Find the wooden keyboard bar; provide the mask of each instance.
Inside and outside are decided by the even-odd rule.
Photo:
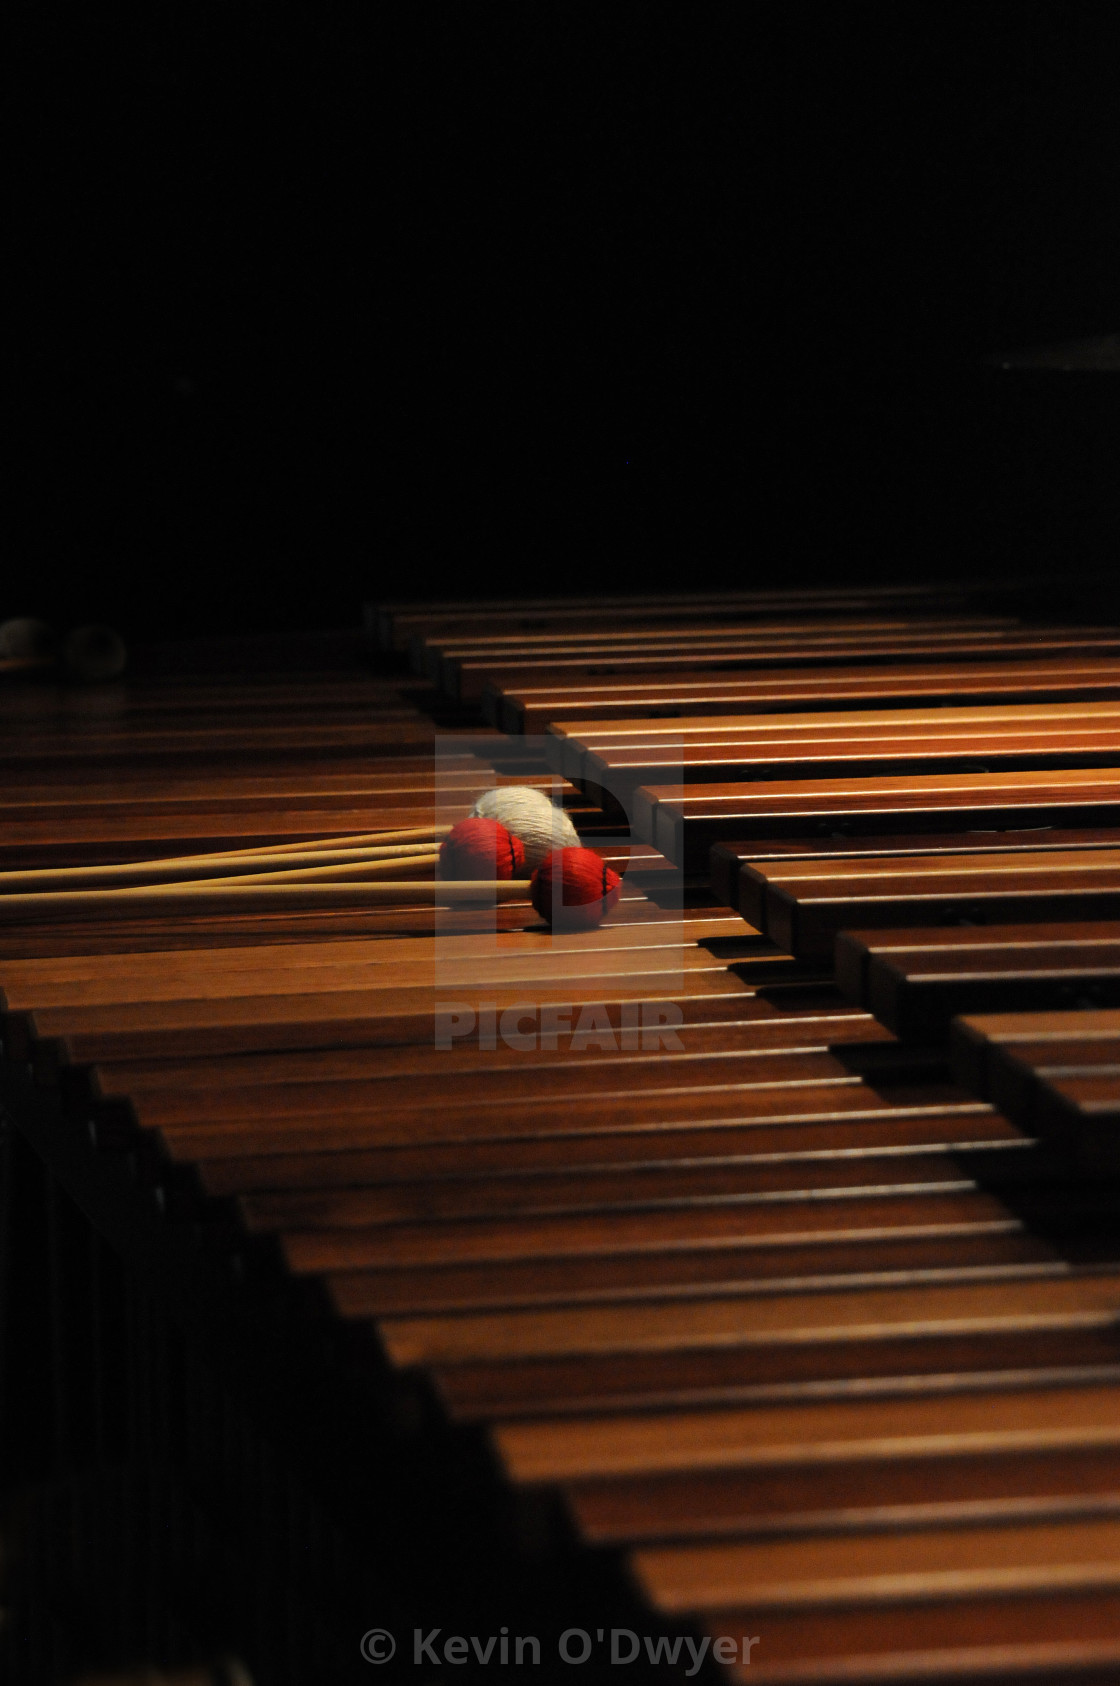
[[[835,1329],[827,1318],[843,1288],[823,1295],[819,1323],[789,1324],[784,1338],[736,1338],[736,1320],[728,1310],[705,1342],[697,1326],[695,1302],[680,1308],[679,1318],[647,1316],[629,1304],[617,1308],[617,1321],[636,1333],[631,1341],[622,1332],[599,1349],[593,1331],[608,1325],[591,1309],[509,1311],[454,1318],[457,1342],[441,1343],[440,1319],[387,1321],[381,1327],[397,1359],[425,1362],[451,1415],[464,1422],[626,1410],[659,1410],[798,1400],[878,1387],[885,1391],[928,1384],[927,1378],[956,1377],[959,1385],[993,1375],[1044,1373],[1052,1380],[1116,1375],[1115,1308],[1046,1313],[1050,1281],[1023,1284],[1024,1303],[1036,1308],[1023,1316],[979,1315],[955,1327],[921,1326],[906,1316],[899,1325],[880,1321],[863,1336]],[[529,1324],[542,1333],[530,1352],[518,1357],[488,1344],[489,1329],[497,1322],[511,1334]],[[915,1288],[912,1312],[937,1314],[965,1304],[965,1292],[948,1289],[937,1299]],[[862,1313],[870,1317],[885,1306],[873,1286],[856,1292]],[[745,1318],[761,1301],[760,1296],[739,1308]],[[638,1340],[638,1330],[650,1332],[648,1346]],[[1002,1286],[991,1302],[1006,1303]]]
[[[686,654],[653,651],[604,655],[600,662],[585,656],[521,659],[515,664],[497,660],[463,661],[458,665],[456,698],[461,701],[481,698],[487,686],[514,693],[545,684],[554,689],[612,679],[644,688],[647,680],[697,674],[716,677],[797,663],[822,668],[900,661],[984,660],[1115,655],[1120,649],[1120,633],[1088,626],[1043,632],[1035,630],[932,630],[925,634],[917,624],[911,631],[822,634],[816,639],[801,633],[771,638],[758,636],[743,645]]]
[[[663,784],[674,778],[691,786],[764,778],[923,773],[944,769],[966,773],[978,770],[1105,766],[1120,759],[1120,732],[1117,721],[1081,729],[1075,724],[1037,725],[1027,730],[975,731],[941,731],[931,724],[924,729],[892,733],[880,726],[872,735],[797,735],[788,740],[763,741],[740,738],[737,742],[667,747],[660,753],[646,748],[585,755],[580,781],[587,798],[612,813],[629,813],[639,786]]]
[[[740,880],[743,867],[757,863],[766,870],[783,862],[819,862],[825,869],[834,861],[864,862],[871,867],[883,857],[912,860],[940,856],[950,859],[959,855],[1047,853],[1053,851],[1120,849],[1120,828],[1099,827],[1074,830],[1050,827],[1024,830],[976,831],[921,834],[774,838],[753,842],[734,840],[712,846],[709,857],[709,879],[713,893],[722,906],[737,907],[748,918],[747,907],[758,905],[753,883],[744,886],[743,904],[740,908]]]
[[[1120,1011],[962,1017],[952,1025],[953,1065],[964,1074],[972,1090],[993,1096],[1033,1133],[1069,1152],[1088,1172],[1120,1173]]]
[[[1067,827],[1120,823],[1120,767],[1010,772],[900,775],[875,778],[808,778],[721,785],[641,787],[634,798],[635,833],[690,873],[704,869],[711,844],[730,838],[833,834],[838,830],[879,834],[889,831],[960,831],[965,814],[979,829],[1053,825]]]
[[[908,650],[918,644],[917,633],[950,649],[959,644],[971,648],[979,638],[1020,641],[1024,628],[1010,617],[978,616],[924,617],[920,619],[892,617],[778,619],[761,625],[722,621],[631,636],[612,631],[567,638],[548,634],[503,639],[494,637],[430,645],[414,640],[412,654],[414,668],[437,682],[446,694],[461,701],[477,697],[492,673],[501,684],[501,675],[524,667],[543,672],[554,664],[563,672],[578,664],[611,672],[615,661],[641,668],[647,656],[651,667],[659,667],[668,659],[687,655],[699,665],[722,654],[733,658],[773,648],[787,653],[795,646],[809,659],[819,652],[848,647],[873,653],[885,649]]]
[[[739,1686],[864,1686],[864,1682],[951,1682],[953,1686],[985,1686],[1070,1680],[1080,1686],[1114,1686],[1120,1659],[1120,1600],[1113,1593],[1073,1591],[1055,1585],[1045,1594],[969,1595],[950,1603],[909,1597],[876,1607],[766,1613],[765,1625],[770,1661],[764,1661],[758,1647],[760,1622],[742,1608],[708,1613],[703,1624],[714,1646],[723,1639],[738,1662],[728,1662],[727,1676]]]
[[[867,737],[910,735],[933,728],[937,732],[1023,730],[1034,724],[1061,723],[1076,727],[1115,720],[1120,704],[1109,698],[1062,701],[1044,697],[1036,699],[1019,698],[1015,703],[930,704],[905,706],[849,708],[834,705],[813,710],[782,709],[769,714],[763,707],[736,715],[705,711],[670,719],[637,711],[633,717],[573,723],[553,722],[544,737],[553,768],[575,779],[581,774],[585,756],[607,752],[705,744],[764,742],[768,739]],[[833,682],[841,682],[846,674],[840,673]]]
[[[1004,1046],[1013,1052],[1022,1043],[1042,1049],[1050,1043],[1058,1050],[1073,1037],[1079,1042],[1106,1045],[1120,1032],[1120,1010],[1083,1010],[1075,1015],[1061,1012],[1045,1014],[1000,1013],[970,1017],[962,1023],[960,1037],[954,1037],[953,1063],[966,1072],[970,1088],[978,1090],[986,1087],[988,1053]]]
[[[1007,658],[987,665],[982,659],[926,664],[901,660],[888,666],[849,666],[824,670],[792,666],[763,670],[734,679],[670,680],[509,689],[487,684],[481,702],[489,721],[510,733],[550,731],[559,736],[604,731],[627,723],[653,726],[658,719],[719,720],[762,712],[840,709],[874,705],[895,708],[939,700],[954,706],[999,704],[1015,697],[1024,702],[1105,700],[1120,694],[1120,666],[1114,657],[1073,657],[1031,661]]]
[[[577,629],[594,624],[593,608],[606,622],[687,625],[689,621],[739,611],[764,619],[772,615],[854,613],[867,609],[904,608],[916,612],[963,608],[988,596],[989,588],[946,583],[942,586],[904,585],[646,594],[596,595],[593,606],[554,596],[511,600],[400,603],[367,607],[367,624],[376,631],[383,649],[404,650],[414,635],[451,635],[502,626],[511,631],[533,632],[568,625]]]
[[[786,952],[807,958],[830,959],[838,932],[848,927],[910,927],[939,924],[999,924],[1120,917],[1120,849],[977,855],[959,854],[949,861],[937,855],[879,857],[874,860],[795,861],[776,864],[756,862],[744,866],[739,879],[739,905],[745,917]]]
[[[664,652],[672,649],[696,651],[737,646],[758,641],[785,642],[804,634],[811,638],[890,633],[911,634],[916,624],[932,632],[986,632],[1022,630],[1022,623],[1014,616],[989,614],[911,615],[872,612],[856,616],[773,616],[761,621],[733,613],[676,626],[654,621],[580,630],[492,631],[456,635],[438,634],[433,638],[415,634],[410,641],[410,657],[414,672],[443,685],[451,695],[456,691],[458,670],[463,661],[511,665],[526,656],[534,660],[583,654],[595,659],[617,653]]]
[[[908,1596],[928,1602],[956,1602],[963,1596],[1045,1594],[1057,1585],[1062,1591],[1120,1589],[1120,1515],[975,1530],[970,1528],[897,1529],[886,1535],[816,1537],[800,1540],[682,1546],[643,1550],[634,1557],[636,1572],[660,1608],[675,1612],[718,1609],[737,1597],[762,1617],[771,1610],[846,1608],[891,1603]]]
[[[1085,1005],[1120,1006],[1120,923],[1105,921],[964,929],[924,929],[881,932],[844,931],[837,938],[835,952],[836,978],[849,999],[862,1003],[897,1035],[914,1040],[943,1037],[953,1016],[1002,1006],[1019,1010],[1060,1008],[1079,998]]]

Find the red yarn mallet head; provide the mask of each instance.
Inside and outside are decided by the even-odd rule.
[[[498,821],[479,817],[469,817],[457,823],[442,843],[439,852],[439,875],[441,879],[485,881],[514,878],[523,870],[525,858],[523,844]]]
[[[530,895],[535,910],[554,928],[567,930],[588,929],[597,926],[619,899],[621,891],[621,878],[593,850],[576,847],[568,847],[551,852],[532,875]]]

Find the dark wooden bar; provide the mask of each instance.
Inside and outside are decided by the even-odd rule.
[[[836,940],[836,979],[850,999],[861,1001],[896,1034],[917,1038],[943,1035],[952,1016],[1005,1006],[1010,1010],[1060,1008],[1077,1001],[1086,1006],[1120,1005],[1120,921],[1083,922],[996,926],[975,929],[931,928],[877,932],[843,931]]]
[[[824,871],[834,861],[864,862],[871,869],[880,858],[922,859],[928,856],[956,857],[960,855],[1042,853],[1054,850],[1105,850],[1120,847],[1120,828],[1099,827],[1068,830],[1056,827],[918,834],[832,836],[814,839],[794,837],[720,843],[712,846],[709,858],[709,874],[713,892],[724,906],[740,906],[740,885],[744,868],[757,862],[763,869],[778,868],[782,862],[820,862]],[[747,909],[758,905],[752,881],[743,885],[743,904],[739,909],[748,917]]]
[[[1115,1175],[1120,1169],[1120,1010],[964,1016],[952,1025],[952,1061],[974,1092],[991,1095],[1033,1134],[1065,1150],[1086,1170]]]
[[[743,915],[784,950],[798,956],[831,959],[837,933],[842,929],[968,923],[978,925],[1070,919],[1095,920],[1120,915],[1120,851],[1081,850],[956,855],[950,862],[935,855],[878,857],[874,860],[746,864],[739,878],[739,901]]]
[[[1072,657],[1062,660],[947,661],[929,664],[901,661],[882,666],[844,666],[842,670],[805,668],[796,664],[759,670],[736,679],[601,681],[596,685],[519,687],[514,691],[488,682],[481,701],[487,719],[507,732],[574,734],[627,722],[645,722],[652,731],[660,720],[693,721],[762,712],[841,709],[858,705],[900,707],[926,702],[998,704],[1014,697],[1024,701],[1087,701],[1115,697],[1120,687],[1120,668],[1113,657]]]
[[[758,780],[749,784],[645,786],[634,794],[634,819],[637,836],[659,848],[687,872],[702,871],[713,843],[734,837],[881,835],[892,830],[919,833],[960,832],[966,817],[981,831],[1043,827],[1115,826],[1120,819],[1120,767],[1090,767],[1051,771],[1032,769],[1011,773],[927,773],[864,778]]]

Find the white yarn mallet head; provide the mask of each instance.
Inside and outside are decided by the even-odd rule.
[[[540,790],[526,786],[508,786],[488,790],[476,801],[471,811],[473,816],[497,820],[522,842],[525,852],[525,865],[530,873],[555,849],[580,846],[579,835],[566,813]]]

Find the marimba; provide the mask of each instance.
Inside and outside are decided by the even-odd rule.
[[[5,1345],[49,1385],[3,1395],[15,1506],[7,1530],[28,1595],[15,1598],[8,1637],[29,1680],[145,1661],[167,1668],[232,1654],[256,1682],[439,1678],[447,1665],[532,1667],[532,1677],[795,1682],[1120,1680],[1120,1152],[1120,632],[1024,615],[1012,592],[902,589],[627,598],[602,604],[398,605],[371,612],[369,638],[304,639],[297,648],[199,647],[101,692],[6,686],[1,870],[158,858],[451,821],[496,781],[535,782],[563,799],[587,843],[625,871],[623,901],[599,931],[554,937],[522,901],[487,909],[325,907],[7,918],[0,898],[7,1218]],[[39,1283],[50,1286],[48,1316],[26,1310]]]

